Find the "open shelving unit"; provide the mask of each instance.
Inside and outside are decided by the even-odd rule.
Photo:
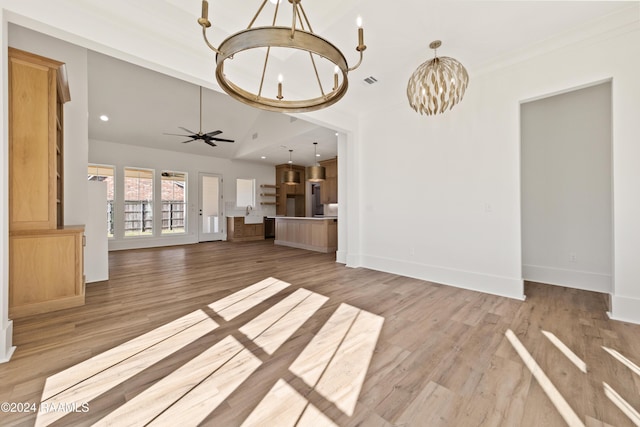
[[[278,194],[276,193],[280,186],[268,184],[263,184],[259,187],[264,191],[260,193],[260,197],[269,198],[273,198],[273,201],[261,201],[260,204],[263,205],[269,205],[278,206],[277,199]]]

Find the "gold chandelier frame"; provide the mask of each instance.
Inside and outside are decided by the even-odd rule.
[[[358,28],[358,44],[356,48],[360,55],[358,63],[353,67],[349,67],[344,55],[335,45],[314,33],[300,0],[288,0],[293,8],[292,27],[275,26],[278,14],[280,1],[275,4],[272,26],[252,27],[269,0],[264,0],[247,28],[232,35],[223,41],[217,48],[208,40],[207,29],[212,26],[208,18],[208,0],[202,0],[202,16],[197,20],[201,26],[206,45],[216,53],[216,79],[221,88],[234,99],[254,107],[276,112],[302,112],[313,111],[333,105],[345,95],[348,89],[348,73],[361,65],[363,58],[363,51],[367,48],[363,41],[363,28]],[[264,81],[272,47],[294,49],[308,52],[314,71],[319,90],[318,96],[297,100],[286,100],[282,95],[282,82],[278,82],[278,96],[274,98],[263,96]],[[267,47],[258,93],[253,93],[232,82],[224,73],[224,65],[227,60],[232,60],[235,55],[243,51]],[[314,55],[328,60],[335,66],[333,86],[329,91],[324,88],[320,78]],[[338,74],[343,76],[339,79]]]

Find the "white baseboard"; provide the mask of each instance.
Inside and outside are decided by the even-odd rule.
[[[499,276],[429,265],[422,264],[387,258],[367,256],[362,256],[362,267],[377,270],[455,287],[521,300],[525,300],[524,291],[524,284],[522,279]]]
[[[360,254],[353,254],[349,253],[346,257],[346,266],[349,267],[354,268],[358,268],[362,266],[362,262]]]
[[[529,265],[523,265],[522,272],[524,280],[535,282],[555,285],[577,289],[606,293],[611,293],[612,289],[612,279],[611,275],[575,270],[563,269],[543,266]]]
[[[11,320],[9,320],[6,327],[0,330],[0,363],[4,363],[8,362],[11,358],[16,348],[15,346],[12,346],[13,324]]]
[[[614,320],[622,321],[631,323],[640,324],[640,299],[611,295],[611,312],[607,313],[610,318]]]
[[[109,247],[108,251],[113,251],[137,249],[171,246],[193,244],[197,243],[197,236],[189,235],[181,235],[179,236],[171,236],[155,237],[147,236],[126,238],[121,240],[110,240],[108,243]]]

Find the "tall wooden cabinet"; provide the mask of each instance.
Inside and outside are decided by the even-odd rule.
[[[275,166],[276,176],[276,182],[278,187],[277,194],[277,199],[276,214],[279,216],[283,216],[287,214],[287,210],[288,200],[291,199],[294,204],[295,216],[305,216],[306,212],[305,208],[306,186],[306,169],[304,166],[284,164],[280,164]],[[294,185],[285,185],[283,182],[283,176],[285,171],[291,169],[300,173],[301,183]]]
[[[84,242],[84,226],[64,226],[63,167],[63,104],[70,99],[65,67],[63,63],[9,47],[9,226],[10,232],[9,281],[10,317],[15,318],[84,304],[83,246]]]
[[[321,204],[327,204],[338,203],[338,179],[337,158],[331,159],[319,162],[321,166],[325,166],[325,180],[320,187],[321,193]]]

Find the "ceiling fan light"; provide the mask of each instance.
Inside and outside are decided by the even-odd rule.
[[[320,182],[325,180],[326,178],[326,171],[324,167],[316,165],[317,166],[311,166],[307,168],[307,174],[308,178],[307,180],[311,182]]]

